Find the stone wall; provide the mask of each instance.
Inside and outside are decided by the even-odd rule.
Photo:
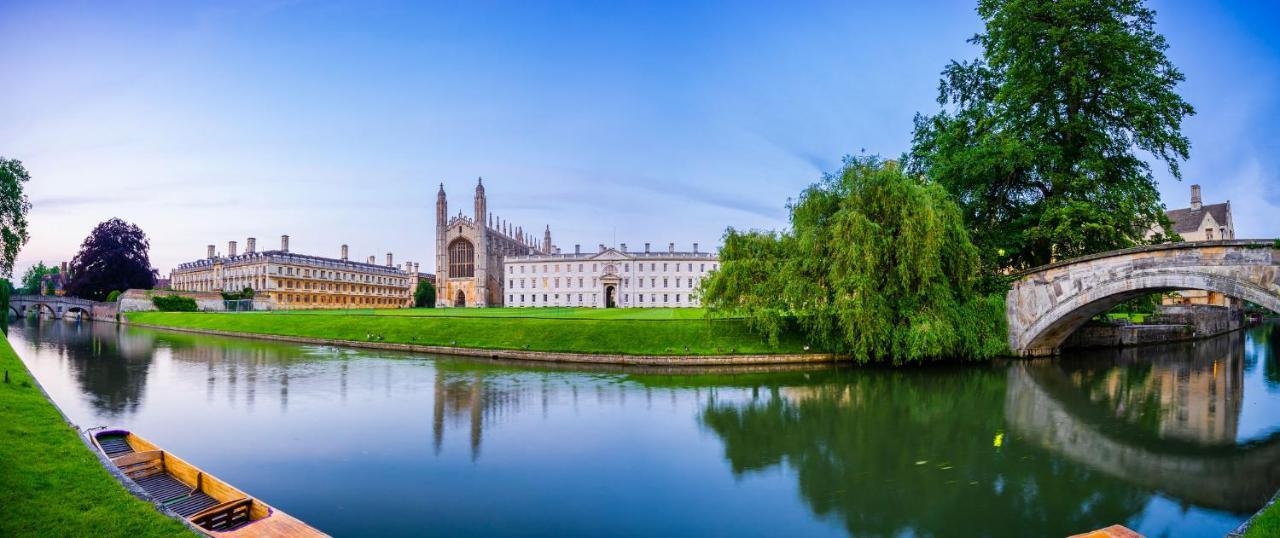
[[[1187,325],[1193,327],[1196,337],[1200,338],[1212,336],[1236,330],[1243,326],[1243,310],[1213,305],[1161,305],[1152,321],[1156,323]]]
[[[1192,326],[1183,324],[1138,325],[1125,322],[1114,322],[1108,323],[1090,322],[1071,335],[1063,345],[1064,348],[1086,348],[1119,347],[1150,344],[1186,341],[1198,338]]]
[[[118,301],[118,312],[152,311],[156,310],[151,298],[155,295],[176,295],[195,299],[198,311],[225,311],[225,304],[220,293],[212,292],[193,292],[158,290],[145,290],[131,289],[122,294]]]

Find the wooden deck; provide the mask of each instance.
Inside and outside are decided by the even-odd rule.
[[[1142,535],[1122,525],[1116,524],[1108,527],[1084,533],[1071,536],[1070,538],[1144,538]]]

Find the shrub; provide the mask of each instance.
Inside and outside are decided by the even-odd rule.
[[[156,308],[161,311],[192,312],[197,311],[197,306],[195,300],[191,298],[174,295],[168,295],[166,296],[153,296],[152,301]]]
[[[113,290],[108,294],[106,298],[106,302],[117,302],[121,294],[120,290]]]

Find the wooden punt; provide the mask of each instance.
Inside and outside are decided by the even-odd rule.
[[[149,494],[156,501],[180,515],[198,529],[212,537],[322,537],[327,535],[208,474],[129,431],[119,430],[97,431],[90,436],[94,444],[121,472]]]

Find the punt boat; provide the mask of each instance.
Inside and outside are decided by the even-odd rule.
[[[327,535],[208,474],[129,431],[121,430],[103,430],[90,435],[94,444],[121,472],[145,491],[151,498],[184,518],[195,527],[211,537],[322,537]]]

